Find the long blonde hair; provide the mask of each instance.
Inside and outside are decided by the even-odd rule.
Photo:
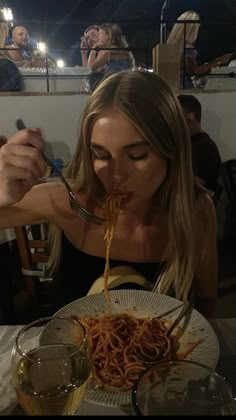
[[[173,44],[177,47],[181,49],[183,49],[184,43],[184,26],[186,26],[186,46],[191,46],[196,42],[198,34],[200,24],[196,22],[197,23],[191,22],[193,23],[186,23],[188,24],[180,23],[175,23],[169,35],[167,42],[169,44]],[[199,21],[200,19],[200,15],[196,12],[192,10],[185,12],[178,17],[177,20],[183,21],[188,20],[192,21],[196,20]]]
[[[173,286],[179,299],[186,299],[192,282],[195,268],[195,246],[193,216],[196,197],[192,169],[191,146],[189,134],[179,102],[167,84],[157,74],[144,71],[122,71],[110,76],[102,82],[92,94],[83,114],[79,139],[76,151],[67,171],[68,178],[77,191],[82,191],[88,198],[88,202],[95,208],[105,197],[105,191],[94,171],[91,157],[90,142],[92,129],[96,120],[97,120],[114,107],[125,116],[142,135],[151,146],[153,150],[160,154],[162,158],[166,160],[168,169],[166,178],[161,187],[157,190],[155,202],[159,209],[168,215],[169,240],[165,272],[160,283],[159,290],[165,293]],[[54,248],[52,260],[55,268],[59,254],[58,240],[60,237],[60,232],[54,228],[52,236],[54,243]]]
[[[116,60],[124,59],[128,61],[129,68],[133,68],[135,64],[135,61],[133,55],[131,51],[125,50],[119,50],[119,48],[127,48],[128,46],[125,36],[122,32],[121,28],[118,24],[110,23],[105,23],[101,24],[100,29],[104,31],[108,36],[108,40],[109,39],[107,47],[110,48],[112,47],[117,48],[117,52],[116,50],[111,50],[109,53],[109,61],[113,59]]]
[[[9,28],[8,30],[8,25],[7,21],[6,21],[3,13],[1,9],[0,11],[0,44],[0,48],[5,48],[6,44],[6,40],[8,36]],[[5,53],[5,51],[0,51],[0,55],[3,56],[8,56],[7,49]]]

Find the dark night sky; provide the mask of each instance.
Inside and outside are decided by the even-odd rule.
[[[63,53],[54,53],[64,56],[71,65],[80,64],[80,53],[74,49],[70,49],[79,39],[88,24],[107,21],[116,21],[120,23],[130,45],[137,48],[146,46],[147,38],[151,48],[159,41],[159,22],[163,0],[6,0],[4,4],[12,8],[14,15],[14,24],[23,24],[28,28],[32,36],[37,38],[41,35],[44,40],[48,40],[50,50],[62,49]],[[219,26],[219,23],[234,18],[236,23],[236,0],[169,0],[170,7],[169,14],[170,20],[174,20],[181,13],[186,10],[193,9],[201,14],[202,23],[197,44],[200,61],[207,61],[221,54],[232,51],[236,46],[236,26],[228,25]],[[147,55],[142,52],[134,51],[134,56],[142,61],[147,60]],[[206,25],[207,21],[215,22],[214,26]],[[49,21],[47,25],[44,20]]]

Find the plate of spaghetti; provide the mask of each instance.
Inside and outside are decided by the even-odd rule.
[[[167,330],[181,309],[183,302],[171,297],[147,291],[135,290],[110,290],[109,295],[109,306],[104,293],[92,294],[79,299],[67,305],[58,311],[55,315],[69,316],[79,320],[85,326],[92,349],[93,365],[93,378],[87,396],[87,401],[102,405],[119,408],[129,407],[131,403],[131,388],[141,372],[151,363],[155,363],[160,360],[181,359],[187,359],[202,363],[215,370],[219,355],[219,346],[217,338],[209,322],[197,311],[193,310],[187,325],[184,325],[184,319],[169,338],[166,334]]]

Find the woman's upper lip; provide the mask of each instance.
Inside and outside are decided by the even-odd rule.
[[[112,189],[111,192],[112,193],[119,195],[121,195],[126,196],[130,194],[130,192],[129,191],[125,191],[114,189]]]

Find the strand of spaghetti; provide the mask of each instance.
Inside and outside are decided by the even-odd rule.
[[[115,194],[111,194],[108,198],[105,203],[105,213],[107,221],[105,228],[105,232],[104,239],[106,242],[106,260],[104,272],[104,290],[105,298],[107,302],[109,312],[111,312],[111,301],[109,293],[108,284],[110,265],[109,266],[110,252],[111,244],[113,237],[118,217],[119,209],[120,208],[121,198],[116,196]]]

